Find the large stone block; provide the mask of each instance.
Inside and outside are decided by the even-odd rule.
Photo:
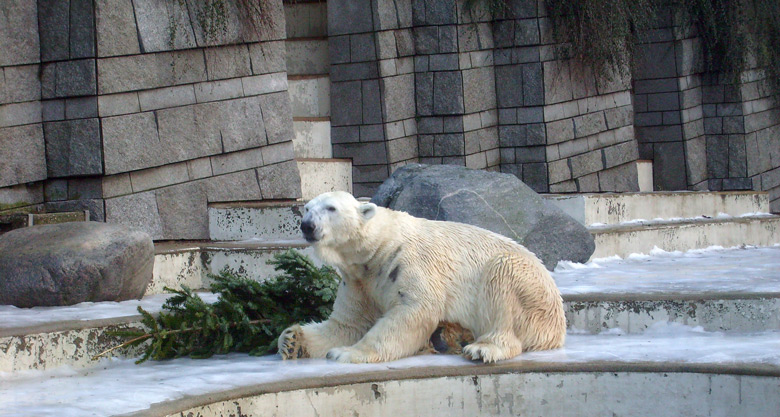
[[[333,144],[333,156],[336,158],[352,158],[353,165],[372,165],[387,164],[388,162],[385,144],[382,142],[364,142],[360,143],[340,144]]]
[[[497,104],[499,108],[512,107],[523,107],[523,67],[520,65],[495,66],[495,85],[500,86],[496,91]]]
[[[597,172],[604,169],[601,150],[597,150],[575,156],[569,159],[571,165],[572,177],[577,178],[592,173]]]
[[[39,34],[41,44],[40,57],[43,62],[66,60],[70,58],[69,49],[69,45],[70,1],[54,0],[38,0],[38,21],[40,25]]]
[[[459,71],[447,71],[443,72],[434,72],[433,89],[435,99],[433,105],[433,113],[437,115],[460,114],[464,113],[463,92],[463,86],[462,73]]]
[[[263,167],[257,169],[257,176],[263,199],[297,199],[301,197],[301,185],[300,176],[296,162],[292,160],[289,161]]]
[[[478,112],[496,108],[496,93],[494,75],[493,69],[489,67],[475,69],[462,71],[464,94],[463,98],[464,104],[464,112],[469,113]]]
[[[596,134],[607,129],[603,112],[595,112],[576,117],[572,120],[574,121],[575,137],[580,138]]]
[[[634,162],[601,171],[598,173],[599,187],[601,192],[638,192],[639,190],[637,171],[637,166]]]
[[[415,93],[417,114],[421,116],[429,116],[434,114],[434,102],[433,98],[434,86],[434,73],[424,72],[415,74]]]
[[[653,175],[653,182],[655,190],[659,191],[686,190],[688,185],[683,146],[683,142],[665,142],[654,144]]]
[[[201,49],[117,57],[99,59],[97,66],[99,95],[106,94],[155,88],[184,84],[207,81],[207,76],[204,55]],[[284,62],[282,57],[282,66]]]
[[[42,94],[42,98],[58,98],[91,95],[95,95],[97,91],[96,80],[95,59],[78,60],[62,61],[54,63],[44,64],[42,68],[41,82]]]
[[[23,102],[40,100],[41,96],[41,85],[38,77],[39,69],[39,65],[27,65],[25,66],[19,66],[0,68],[0,104]]]
[[[102,155],[100,131],[100,125],[97,118],[70,120],[66,121],[45,123],[44,130],[46,140],[48,177],[60,177],[103,174]]]
[[[605,168],[609,169],[613,167],[635,161],[638,159],[638,148],[635,141],[628,141],[612,146],[603,149]]]
[[[16,126],[37,123],[41,123],[41,103],[37,101],[29,101],[31,102],[16,103],[0,105],[0,128],[5,127]]]
[[[257,201],[263,198],[258,181],[258,176],[255,169],[249,170],[211,177],[203,180],[207,196],[209,202]]]
[[[169,162],[167,151],[159,139],[156,120],[154,112],[148,112],[102,118],[103,145],[106,175],[136,170],[165,164]]]
[[[4,161],[0,165],[0,187],[39,181],[46,179],[46,156],[43,130],[40,124],[4,128],[0,128],[0,161]]]
[[[208,239],[208,228],[207,195],[203,182],[190,182],[155,190],[156,202],[161,222],[162,232],[165,239]]]
[[[269,42],[254,43],[249,45],[250,56],[252,68],[254,74],[261,74],[286,71],[286,52],[285,41],[267,41]]]
[[[70,16],[69,29],[70,59],[93,58],[96,56],[95,45],[96,47],[95,34],[95,22],[93,4],[93,0],[70,0]]]
[[[103,0],[96,3],[96,18],[97,56],[102,57],[138,54],[140,50],[135,16],[132,2],[125,0]]]
[[[262,113],[262,117],[265,127],[267,139],[269,144],[292,141],[294,135],[293,131],[290,102],[288,94],[284,92],[263,95],[259,97]]]
[[[111,223],[121,224],[142,230],[147,233],[155,240],[166,238],[163,234],[162,224],[154,191],[150,191],[142,193],[132,194],[105,200],[106,212],[106,222]]]
[[[81,212],[88,211],[90,220],[96,222],[105,222],[104,206],[102,197],[97,199],[87,199],[45,202],[45,210],[49,212]]]
[[[331,121],[333,126],[358,125],[362,123],[362,89],[360,80],[351,82],[333,82],[331,85]]]
[[[121,226],[95,222],[75,222],[62,224],[38,226],[11,231],[0,238],[0,303],[23,307],[69,305],[87,301],[119,301],[140,298],[151,280],[154,261],[154,245],[148,234]]]
[[[367,2],[363,0],[336,0],[327,2],[328,28],[328,35],[338,35],[369,32],[373,30],[372,19],[372,2]]]
[[[212,48],[208,48],[204,50],[208,75],[209,80],[227,79],[248,76],[252,74],[248,45],[242,44],[241,45],[221,46]]]
[[[721,136],[708,136],[706,141],[707,147],[707,157],[708,173],[711,178],[724,178],[728,177],[729,157],[729,143],[728,136]]]
[[[635,79],[648,79],[676,77],[675,50],[673,42],[660,43],[638,44],[635,47],[635,56],[637,60],[635,66],[637,72],[633,75]]]
[[[0,14],[3,22],[0,27],[0,66],[18,65],[38,63],[40,59],[40,47],[38,29],[38,10],[36,1],[32,0],[0,1]]]
[[[163,0],[134,0],[133,4],[138,28],[138,37],[144,52],[156,52],[179,49],[193,48],[197,46],[186,3],[178,1],[170,2]]]
[[[434,140],[434,156],[460,156],[465,154],[465,140],[463,134],[443,134],[441,135],[435,135]]]
[[[385,121],[388,122],[398,121],[415,117],[415,74],[406,74],[393,77],[386,77],[381,80],[381,84],[383,96],[382,108]]]
[[[522,89],[523,93],[523,106],[527,107],[532,106],[539,106],[543,105],[545,100],[544,91],[543,76],[542,65],[539,63],[531,63],[522,65],[523,83]]]
[[[440,52],[439,43],[439,28],[435,26],[418,26],[413,29],[414,50],[418,54],[434,54]]]

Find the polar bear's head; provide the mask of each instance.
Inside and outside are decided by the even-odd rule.
[[[362,203],[358,201],[349,193],[337,191],[322,194],[307,203],[304,207],[304,214],[300,228],[306,240],[319,246],[333,246],[343,244],[351,240],[361,230],[364,223],[372,218],[377,213],[377,206],[372,203]]]

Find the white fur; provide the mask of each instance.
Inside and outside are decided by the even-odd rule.
[[[426,342],[440,321],[455,322],[472,331],[476,341],[463,349],[470,358],[491,362],[513,357],[524,351],[562,347],[566,328],[561,296],[549,273],[535,255],[510,239],[477,227],[459,223],[427,220],[367,203],[360,203],[347,193],[334,192],[321,195],[306,204],[303,221],[313,225],[314,248],[322,260],[338,268],[343,280],[339,288],[332,315],[324,322],[291,327],[280,337],[279,346],[284,358],[292,357],[283,351],[294,345],[311,357],[326,357],[343,362],[375,362],[392,360],[415,354]]]

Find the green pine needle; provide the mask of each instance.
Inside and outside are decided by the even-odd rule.
[[[286,328],[295,323],[325,320],[330,315],[340,279],[333,268],[316,266],[310,259],[294,250],[289,250],[268,261],[281,275],[263,282],[259,282],[235,275],[224,269],[219,275],[209,275],[213,282],[209,289],[220,296],[214,304],[206,303],[196,292],[184,286],[180,289],[165,288],[173,295],[163,304],[163,311],[156,317],[139,307],[145,331],[123,330],[109,333],[122,338],[126,341],[97,355],[95,359],[121,348],[137,346],[148,341],[143,354],[136,363],[148,360],[162,360],[188,356],[192,358],[208,358],[215,354],[225,354],[231,352],[247,352],[252,355],[260,355],[275,351],[277,336]]]

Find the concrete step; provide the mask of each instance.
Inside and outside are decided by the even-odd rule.
[[[603,258],[615,255],[625,257],[631,254],[650,253],[655,247],[667,251],[685,251],[713,246],[730,247],[746,245],[759,246],[769,246],[780,243],[780,216],[772,215],[756,215],[730,218],[697,219],[673,221],[639,222],[628,224],[589,227],[589,231],[594,236],[596,247],[591,259]]]
[[[284,7],[286,22],[286,33],[288,38],[296,38],[327,37],[327,2],[318,0],[316,1],[310,1],[296,0],[292,2],[285,2]]]
[[[301,158],[296,159],[301,177],[302,198],[307,201],[312,199],[322,193],[336,191],[344,191],[352,193],[352,164],[350,159],[311,159]]]
[[[780,330],[780,246],[768,248],[696,251],[684,254],[662,253],[623,260],[610,260],[584,265],[561,265],[553,274],[563,296],[570,333],[575,335],[604,333],[628,335],[642,334],[660,325],[695,326],[703,331],[720,332],[760,332]],[[116,303],[84,303],[75,306],[23,309],[0,305],[0,372],[15,372],[34,369],[43,370],[65,365],[77,368],[97,366],[91,356],[120,343],[120,339],[108,333],[113,330],[139,327],[140,317],[135,310],[138,305],[153,313],[160,311],[166,295],[148,295],[141,300]],[[253,268],[264,268],[255,256],[269,253],[274,245],[253,243],[235,244],[200,244],[159,243],[155,267],[155,279],[173,288],[185,283],[192,288],[207,288],[209,269],[219,257],[254,260],[243,264],[243,273],[257,280],[276,274],[272,271],[261,274]],[[174,275],[174,268],[186,265],[188,275],[198,274],[198,278],[185,281]],[[118,357],[134,357],[139,351],[119,352]],[[217,299],[213,294],[202,293],[202,297],[211,303]],[[159,278],[162,271],[173,276]]]
[[[318,117],[306,118],[302,117],[300,118],[293,118],[293,130],[295,135],[293,139],[294,152],[296,158],[312,159],[328,159],[332,158],[332,152],[331,135],[330,128],[331,126],[329,117]]]
[[[314,38],[289,38],[285,41],[286,49],[286,59],[287,71],[289,75],[305,75],[328,74],[330,67],[328,51],[328,41],[327,37],[316,37]]]
[[[274,240],[285,239],[300,239],[300,233],[299,229],[303,203],[299,201],[274,201],[272,202],[247,202],[219,203],[211,204],[208,209],[209,217],[209,236],[212,241],[236,241],[252,239]]]
[[[316,75],[288,75],[288,92],[290,96],[292,110],[294,118],[301,117],[330,117],[330,82],[328,74],[320,74]]]
[[[182,284],[194,289],[208,289],[211,283],[209,274],[216,274],[225,269],[231,272],[240,274],[254,280],[261,281],[276,275],[276,271],[267,263],[274,255],[290,249],[298,250],[309,256],[313,256],[313,251],[305,241],[300,239],[260,240],[256,239],[234,242],[159,242],[155,244],[156,250],[153,278],[146,291],[147,295],[164,293],[164,287],[179,288]]]
[[[770,212],[767,192],[653,192],[651,193],[615,193],[564,195],[545,195],[548,200],[585,225],[602,224],[613,225],[639,219],[652,220],[656,219],[693,218],[705,216],[714,218],[723,213],[735,217],[746,214]]]
[[[686,327],[664,326],[640,335],[599,334],[591,335],[569,334],[564,349],[530,353],[490,366],[477,365],[461,356],[429,355],[402,359],[388,363],[345,365],[323,360],[280,361],[276,356],[254,357],[236,354],[200,360],[180,359],[136,365],[129,359],[102,362],[99,368],[66,372],[57,370],[28,373],[3,379],[0,394],[4,416],[50,416],[55,409],[58,416],[164,416],[183,415],[206,416],[241,415],[298,416],[343,415],[345,410],[362,415],[568,415],[697,416],[722,415],[775,416],[780,406],[780,332],[739,335],[703,332]],[[658,407],[658,398],[663,398],[663,407]]]

